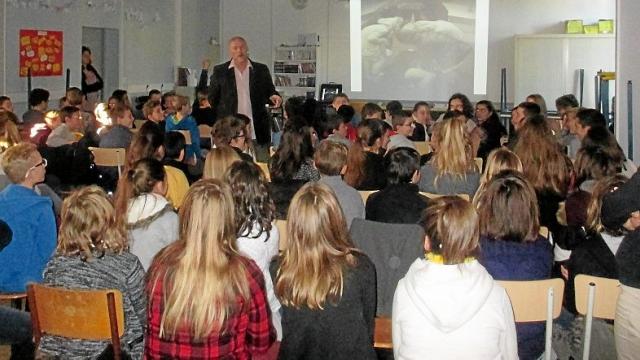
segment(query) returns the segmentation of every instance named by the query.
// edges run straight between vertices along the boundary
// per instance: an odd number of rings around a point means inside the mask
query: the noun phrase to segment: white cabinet
[[[273,70],[274,82],[276,88],[283,97],[287,98],[293,96],[315,97],[316,92],[317,74],[317,46],[283,46],[276,47]]]
[[[519,35],[515,37],[515,84],[514,103],[523,102],[528,94],[539,93],[545,98],[549,110],[555,109],[555,99],[562,95],[572,93],[579,99],[580,92],[579,75],[579,70],[584,68],[583,106],[595,108],[595,76],[599,70],[610,71],[615,71],[615,35],[609,34],[588,35],[542,34],[540,35]],[[611,95],[615,87],[612,86],[610,91]]]

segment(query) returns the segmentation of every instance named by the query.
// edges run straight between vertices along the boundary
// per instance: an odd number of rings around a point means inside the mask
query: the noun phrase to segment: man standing
[[[259,160],[266,160],[271,139],[271,125],[269,119],[269,114],[265,105],[272,105],[279,108],[283,100],[275,89],[268,67],[263,64],[251,61],[248,57],[248,47],[245,39],[236,35],[230,39],[228,44],[231,60],[219,65],[215,66],[211,78],[209,97],[209,101],[217,118],[238,113],[248,116],[251,120],[250,134],[252,139],[256,139],[257,145],[256,149]]]

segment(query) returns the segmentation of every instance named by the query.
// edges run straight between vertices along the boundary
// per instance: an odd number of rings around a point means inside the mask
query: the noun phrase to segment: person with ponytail
[[[229,185],[217,179],[206,179],[194,183],[187,194],[179,213],[180,223],[178,240],[162,250],[154,259],[148,273],[147,289],[149,298],[145,344],[145,359],[189,358],[250,359],[267,351],[276,340],[276,333],[271,321],[263,274],[255,262],[239,254],[236,241],[237,225],[232,192]]]
[[[349,149],[347,160],[347,167],[344,177],[344,182],[358,190],[380,190],[386,186],[385,168],[383,156],[379,153],[385,148],[389,139],[385,129],[381,120],[373,119],[367,119],[360,124],[357,130],[357,137],[355,142]]]
[[[165,197],[167,191],[165,171],[161,161],[148,158],[137,161],[124,175],[115,195],[115,205],[119,221],[124,224],[128,232],[130,252],[138,257],[144,268],[148,269],[155,254],[178,238],[178,218],[171,205]]]

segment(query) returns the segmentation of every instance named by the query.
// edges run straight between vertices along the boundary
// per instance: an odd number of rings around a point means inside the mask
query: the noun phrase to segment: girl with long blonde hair
[[[484,172],[480,179],[480,185],[474,197],[474,204],[477,204],[478,199],[485,189],[490,180],[499,173],[504,170],[513,170],[522,173],[523,169],[522,164],[518,156],[514,153],[506,148],[501,147],[492,151],[487,158],[487,161]]]
[[[373,347],[373,335],[376,300],[375,268],[367,256],[353,248],[343,213],[335,196],[328,186],[320,183],[308,183],[301,188],[294,197],[289,208],[287,230],[287,245],[278,262],[275,278],[275,290],[283,308],[282,318],[283,338],[278,359],[376,359]]]
[[[149,300],[145,353],[148,358],[209,357],[230,357],[245,359],[267,351],[275,340],[275,331],[271,323],[270,314],[265,294],[264,278],[260,269],[253,261],[240,256],[236,247],[237,226],[233,199],[230,186],[219,179],[200,180],[192,185],[179,212],[180,224],[178,240],[165,248],[156,256],[149,271],[147,285]]]

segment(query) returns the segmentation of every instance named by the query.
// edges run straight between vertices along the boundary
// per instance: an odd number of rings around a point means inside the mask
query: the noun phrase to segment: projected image
[[[390,87],[394,89],[394,98],[413,99],[446,99],[452,93],[458,91],[471,93],[473,89],[475,12],[475,0],[455,0],[447,1],[425,0],[416,1],[398,0],[369,0],[362,2],[361,36],[362,40],[362,81],[363,89],[372,98],[388,98]]]

